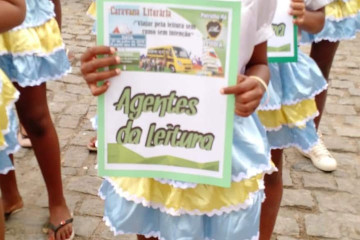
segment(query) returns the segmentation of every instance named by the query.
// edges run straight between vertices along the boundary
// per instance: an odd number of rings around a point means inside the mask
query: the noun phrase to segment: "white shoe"
[[[317,144],[313,146],[313,148],[307,153],[300,151],[303,155],[311,160],[314,166],[323,171],[330,172],[336,170],[337,166],[337,162],[336,160],[327,149],[322,139],[321,138],[321,134],[319,134],[319,140]]]

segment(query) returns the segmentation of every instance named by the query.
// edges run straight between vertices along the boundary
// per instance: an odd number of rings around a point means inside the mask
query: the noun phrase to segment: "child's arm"
[[[122,72],[118,69],[117,69],[100,72],[97,71],[98,69],[116,65],[120,63],[120,58],[113,55],[116,50],[113,48],[105,46],[96,46],[91,48],[90,48],[82,55],[81,60],[81,70],[83,77],[90,88],[91,92],[94,96],[98,96],[106,92],[110,84],[107,80],[102,86],[97,86],[97,82],[105,80],[120,74]],[[102,58],[96,58],[97,55],[108,55]]]
[[[324,8],[321,8],[315,11],[311,11],[307,10],[305,5],[304,0],[292,0],[292,2],[290,8],[289,14],[295,17],[294,22],[299,28],[303,30],[312,34],[315,34],[319,32],[323,29],[325,22],[325,17]]]
[[[251,115],[256,109],[259,105],[264,94],[266,89],[264,87],[257,79],[250,77],[253,76],[258,77],[264,80],[267,85],[270,79],[270,74],[269,69],[267,65],[267,41],[256,46],[254,50],[253,54],[249,62],[246,67],[246,76],[242,75],[239,75],[237,85],[225,88],[220,91],[224,94],[235,94],[236,103],[235,106],[235,113],[240,116],[247,117]]]
[[[62,24],[62,13],[60,0],[52,0],[54,4],[55,8],[55,12],[56,16],[55,18],[58,24],[60,30],[61,30]]]
[[[26,13],[26,5],[24,0],[0,0],[0,32],[4,32],[9,30],[14,27],[21,24],[24,21]]]

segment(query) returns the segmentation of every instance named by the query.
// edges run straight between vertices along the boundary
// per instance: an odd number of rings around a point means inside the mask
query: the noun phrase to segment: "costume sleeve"
[[[257,22],[256,41],[255,45],[257,45],[266,41],[270,38],[271,38],[274,33],[272,27],[272,23],[276,8],[277,0],[257,0],[258,4]]]
[[[307,0],[305,1],[306,7],[308,10],[312,10],[314,11],[326,6],[327,5],[330,3],[334,1],[335,0]]]

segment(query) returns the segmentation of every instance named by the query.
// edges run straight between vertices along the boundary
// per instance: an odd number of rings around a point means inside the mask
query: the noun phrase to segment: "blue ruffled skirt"
[[[27,11],[25,21],[19,26],[6,33],[0,34],[0,65],[10,80],[17,83],[22,87],[37,86],[47,81],[58,79],[70,72],[71,67],[66,54],[64,45],[61,38],[59,29],[55,20],[54,4],[49,0],[26,0]]]
[[[268,92],[270,100],[266,103],[264,98],[258,112],[260,119],[267,130],[267,136],[272,149],[281,149],[289,147],[296,147],[303,151],[307,152],[318,142],[318,137],[313,120],[318,114],[314,98],[327,88],[327,83],[314,60],[299,50],[298,62],[292,63],[273,63],[269,64],[271,75]]]
[[[144,235],[147,237],[156,237],[162,240],[223,240],[227,239],[246,240],[254,240],[259,238],[259,223],[261,211],[261,205],[264,198],[264,191],[258,191],[254,197],[252,206],[240,211],[234,211],[228,214],[216,215],[211,217],[207,216],[197,216],[187,215],[175,216],[169,215],[158,210],[128,201],[120,196],[108,180],[105,180],[100,189],[99,194],[105,201],[105,206],[104,219],[106,223],[116,235],[123,234],[135,234]]]

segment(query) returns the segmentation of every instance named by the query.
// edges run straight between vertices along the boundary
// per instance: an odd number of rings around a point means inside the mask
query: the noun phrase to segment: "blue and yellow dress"
[[[325,40],[332,42],[337,42],[342,40],[353,39],[357,36],[356,35],[360,30],[360,0],[328,0],[329,4],[325,8],[326,16],[326,20],[325,25],[323,29],[320,33],[316,34],[310,34],[302,31],[302,37],[301,42],[306,43],[319,42]]]
[[[48,0],[26,0],[26,17],[23,23],[9,31],[0,35],[0,65],[3,70],[10,79],[18,84],[22,87],[37,86],[49,80],[55,80],[60,78],[70,71],[71,67],[65,52],[65,47],[61,37],[59,27],[55,19],[54,5],[52,1]]]
[[[269,66],[271,74],[271,79],[269,84],[268,93],[270,97],[268,102],[264,101],[259,108],[258,113],[260,119],[267,131],[267,135],[272,149],[282,149],[290,147],[295,147],[304,152],[309,152],[314,145],[318,142],[318,136],[313,119],[319,115],[316,105],[314,97],[327,88],[327,83],[322,74],[315,61],[298,49],[298,61],[290,63],[270,63]],[[308,8],[313,5],[319,8],[323,7],[322,0],[312,0],[306,2]]]
[[[0,71],[0,127],[0,174],[7,174],[9,171],[14,169],[9,155],[15,153],[19,148],[16,137],[17,129],[18,124],[16,118],[14,111],[14,103],[18,98],[18,92],[4,73],[0,68]]]
[[[116,235],[121,234],[137,234],[149,237],[156,237],[162,240],[255,240],[259,238],[259,225],[261,210],[261,204],[265,197],[263,179],[265,173],[270,173],[275,170],[270,160],[270,149],[268,144],[265,130],[261,124],[256,113],[246,118],[235,116],[234,123],[232,151],[232,182],[230,188],[225,188],[209,185],[183,182],[167,179],[109,177],[105,179],[99,191],[99,195],[105,202],[104,221]],[[252,55],[255,46],[268,40],[273,34],[271,26],[272,19],[275,12],[276,0],[241,0],[242,6],[241,34],[239,60],[239,73],[244,74],[246,66]]]

